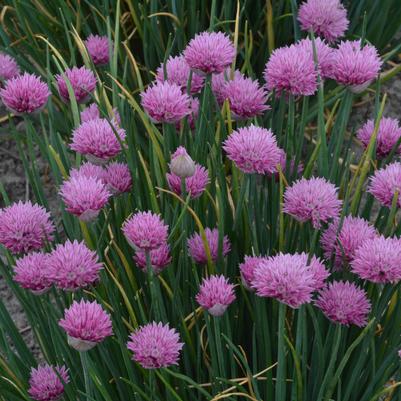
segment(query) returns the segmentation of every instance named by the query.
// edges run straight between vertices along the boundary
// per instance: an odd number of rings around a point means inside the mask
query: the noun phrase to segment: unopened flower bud
[[[171,160],[170,167],[171,172],[181,178],[187,178],[193,176],[195,172],[196,168],[195,163],[183,147],[179,147],[172,156]]]

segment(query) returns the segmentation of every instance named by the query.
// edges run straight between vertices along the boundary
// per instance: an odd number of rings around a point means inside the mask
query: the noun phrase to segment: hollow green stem
[[[160,312],[159,308],[158,301],[155,289],[154,277],[154,273],[151,261],[150,251],[146,249],[145,253],[146,259],[146,266],[148,278],[148,283],[150,291],[151,297],[150,318],[151,318],[153,314],[157,320],[160,320]]]
[[[86,352],[80,352],[79,354],[83,372],[84,374],[85,392],[87,401],[90,401],[92,398],[91,383],[90,381],[88,367],[89,363],[88,358],[88,353]]]
[[[282,401],[286,399],[286,368],[285,345],[285,323],[286,309],[286,305],[280,302],[279,306],[278,329],[278,362],[276,380],[276,384],[275,401]]]

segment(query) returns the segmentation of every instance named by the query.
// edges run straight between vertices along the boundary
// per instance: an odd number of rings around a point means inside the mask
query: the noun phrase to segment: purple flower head
[[[298,17],[302,30],[307,31],[312,31],[316,34],[323,37],[330,42],[332,42],[343,36],[348,27],[349,23],[346,10],[339,0],[308,0],[299,6]]]
[[[382,236],[378,236],[364,241],[355,252],[354,258],[351,262],[351,266],[352,272],[358,275],[363,279],[376,283],[394,283],[401,280],[401,242],[396,238],[386,238]]]
[[[72,142],[70,146],[71,149],[86,156],[88,160],[95,164],[103,164],[107,163],[109,159],[118,155],[121,151],[121,146],[120,141],[124,141],[126,136],[125,130],[116,126],[112,126],[106,119],[95,119],[83,123],[73,131],[73,135]]]
[[[207,263],[207,256],[202,239],[201,234],[195,233],[188,240],[188,249],[191,256],[196,263],[203,264]],[[211,256],[212,261],[216,261],[218,258],[218,253],[219,233],[217,228],[211,229],[206,227],[205,233]],[[223,256],[227,255],[231,249],[231,244],[227,236],[223,236],[222,252]]]
[[[99,262],[96,252],[92,251],[82,242],[76,241],[72,242],[68,240],[63,244],[58,244],[50,255],[48,263],[48,277],[59,289],[70,291],[75,291],[96,283],[99,279],[99,271],[103,268],[103,264]]]
[[[224,102],[226,94],[225,95],[224,89],[226,85],[231,79],[231,71],[229,67],[222,72],[218,74],[214,74],[212,77],[212,82],[211,84],[212,90],[219,105],[221,106]],[[244,76],[239,70],[235,70],[234,73],[233,79],[239,79]]]
[[[198,294],[196,296],[196,301],[213,316],[218,317],[223,315],[229,305],[235,300],[234,285],[229,283],[228,279],[221,275],[211,275],[210,277],[204,278],[200,286]]]
[[[64,384],[69,383],[68,369],[64,366],[53,366],[47,364],[38,366],[38,368],[32,368],[30,373],[29,386],[28,392],[31,398],[38,401],[54,401],[59,399],[64,394]]]
[[[346,86],[349,86],[351,91],[355,93],[359,93],[366,89],[378,75],[382,64],[382,62],[375,47],[366,43],[361,49],[361,43],[360,39],[355,41],[349,41],[341,42],[338,48],[334,52],[333,74],[333,78],[339,83]]]
[[[92,103],[88,106],[82,111],[80,113],[81,122],[83,123],[89,121],[101,118],[99,109],[96,103]]]
[[[162,271],[171,263],[172,259],[170,253],[170,248],[167,244],[163,244],[158,248],[150,251],[150,258],[151,264],[154,274],[158,274]],[[134,260],[138,267],[146,273],[146,255],[144,251],[138,250],[134,256]]]
[[[15,59],[7,54],[3,53],[0,53],[0,82],[13,78],[19,75],[20,74],[20,70],[18,65]]]
[[[132,185],[132,179],[130,171],[127,164],[118,162],[112,162],[106,166],[105,177],[104,179],[106,184],[107,189],[114,195],[118,195],[126,192],[130,192]]]
[[[391,207],[394,196],[396,192],[399,194],[397,202],[397,206],[401,207],[401,162],[395,162],[390,164],[385,167],[378,170],[375,173],[370,179],[368,187],[368,191],[384,206]]]
[[[105,182],[105,176],[106,172],[104,168],[101,166],[93,164],[89,162],[84,162],[78,169],[74,168],[70,170],[70,175],[71,179],[74,179],[80,177],[94,178],[102,182]]]
[[[92,302],[81,300],[80,302],[74,301],[70,307],[71,308],[65,310],[64,318],[59,321],[59,326],[65,330],[68,336],[68,342],[70,346],[77,350],[82,352],[93,348],[96,344],[101,342],[107,337],[112,335],[112,323],[110,317],[96,301]]]
[[[292,216],[299,221],[304,222],[310,220],[314,228],[320,228],[322,222],[326,223],[330,220],[338,217],[341,207],[342,201],[338,199],[336,187],[325,179],[318,177],[313,177],[309,179],[303,178],[297,181],[291,186],[287,188],[284,194],[284,204],[283,211]]]
[[[286,153],[283,149],[279,148],[280,156],[280,162],[281,170],[284,174],[286,173],[287,165],[287,157]],[[299,176],[302,175],[303,169],[304,171],[304,167],[303,162],[299,161],[297,166],[297,170],[296,174]],[[290,159],[289,168],[289,174],[291,174],[294,172],[295,164],[295,160],[294,157],[291,161]],[[277,182],[278,180],[279,182],[279,175],[278,171],[277,171],[272,174],[275,177]],[[271,174],[267,174],[267,175],[271,175]]]
[[[315,38],[315,45],[317,62],[318,70],[320,75],[323,79],[327,78],[331,78],[333,75],[334,53],[334,49],[327,45],[324,41],[319,38]],[[314,56],[314,52],[312,40],[307,38],[298,42],[295,46],[298,46],[308,53],[313,61],[315,60]]]
[[[390,118],[382,118],[380,121],[379,128],[376,139],[376,153],[378,158],[382,159],[389,155],[391,151],[401,136],[401,128],[399,125],[398,120]],[[365,148],[367,148],[374,131],[375,125],[375,120],[368,120],[358,131],[357,137],[363,144]],[[396,151],[397,155],[401,153],[401,146],[400,144]]]
[[[200,165],[195,163],[195,172],[192,176],[185,179],[185,189],[186,193],[191,195],[191,198],[196,198],[200,197],[206,188],[210,181],[208,171],[207,169]],[[176,175],[172,173],[167,173],[166,175],[169,187],[172,191],[178,195],[181,195],[181,178]]]
[[[296,308],[303,304],[311,301],[312,294],[315,289],[315,282],[313,272],[308,267],[304,259],[301,255],[279,254],[276,256],[270,257],[258,264],[253,273],[252,287],[255,289],[258,296],[275,298],[281,302],[290,306]]]
[[[274,136],[271,130],[256,126],[252,124],[248,127],[240,128],[232,133],[223,143],[223,148],[226,152],[229,159],[235,163],[239,169],[246,173],[270,174],[277,171],[276,167],[280,162],[281,153]]]
[[[53,240],[53,233],[55,229],[54,225],[50,219],[50,214],[41,205],[33,204],[29,201],[25,202],[20,201],[0,210],[0,243],[13,253],[26,253],[33,250],[39,250],[48,242]]]
[[[326,285],[326,281],[327,279],[330,275],[330,273],[320,259],[314,256],[313,255],[311,259],[309,262],[309,268],[312,272],[314,277],[314,288],[316,291],[320,290]],[[307,254],[303,252],[301,254],[305,261],[306,264],[308,259],[309,258]]]
[[[91,93],[95,90],[97,81],[95,76],[92,71],[83,66],[79,68],[74,66],[72,69],[67,69],[64,73],[65,76],[69,81],[73,90],[77,103],[85,103],[91,98]],[[62,75],[56,75],[56,77],[59,93],[61,97],[65,102],[69,102],[69,97],[68,88],[65,79]]]
[[[14,269],[14,280],[24,288],[32,291],[34,294],[39,295],[45,293],[52,285],[48,272],[49,259],[49,255],[41,252],[34,252],[17,259]]]
[[[240,75],[226,82],[223,88],[222,94],[225,99],[228,99],[233,118],[238,120],[252,118],[263,113],[265,111],[271,108],[265,104],[267,100],[267,95],[264,89],[259,87],[259,83],[258,82],[244,76]]]
[[[189,155],[184,147],[180,146],[176,150],[171,157],[171,161],[169,165],[171,172],[178,177],[183,179],[188,178],[194,175],[196,167],[195,163]]]
[[[83,123],[92,120],[96,120],[100,118],[101,118],[100,112],[98,107],[96,103],[92,103],[84,109],[80,114],[81,122]],[[110,119],[112,124],[119,127],[121,126],[121,118],[119,113],[117,109],[113,107],[112,111],[109,116]]]
[[[370,311],[371,306],[365,291],[359,288],[353,283],[340,281],[331,283],[319,293],[319,296],[315,303],[318,308],[333,322],[349,326],[351,324],[361,327],[366,325],[367,321],[367,317]]]
[[[343,262],[348,263],[354,258],[355,252],[360,245],[366,240],[375,238],[377,234],[373,226],[372,226],[365,220],[358,217],[346,216],[342,223],[341,229],[339,231],[339,220],[336,220],[331,223],[321,237],[321,245],[326,259],[331,259],[334,253],[335,258],[334,261],[336,267],[340,268]]]
[[[111,195],[106,188],[103,182],[94,177],[89,177],[82,175],[75,175],[62,183],[59,193],[66,206],[66,210],[70,213],[77,216],[81,221],[88,222],[95,220],[98,216],[101,210],[105,205]]]
[[[42,110],[45,106],[51,94],[47,85],[40,78],[33,74],[24,73],[24,74],[16,76],[6,81],[4,87],[0,89],[0,97],[6,107],[12,112],[17,114],[32,113]]]
[[[260,262],[254,270],[251,283],[257,294],[262,297],[272,297],[283,303],[288,305],[293,308],[297,308],[303,304],[311,301],[313,292],[320,289],[323,285],[329,274],[319,259],[313,257],[308,265],[308,256],[306,253],[296,254],[281,254],[267,258]]]
[[[244,262],[239,265],[242,283],[247,290],[253,291],[252,284],[256,267],[262,262],[267,260],[269,258],[262,256],[245,256]]]
[[[127,348],[134,353],[132,359],[141,365],[144,369],[155,369],[179,364],[178,363],[180,352],[184,344],[180,342],[180,338],[175,329],[170,329],[168,324],[164,325],[160,323],[153,322],[140,327],[130,335],[130,340],[127,344]]]
[[[227,35],[221,32],[206,32],[206,31],[196,35],[189,43],[183,53],[186,61],[192,70],[205,74],[214,74],[223,72],[233,61],[235,57],[235,50],[234,45]]]
[[[168,227],[158,215],[149,211],[147,212],[138,212],[124,222],[122,229],[125,236],[129,244],[134,247],[144,251],[156,249],[166,243],[168,234]]]
[[[314,94],[317,90],[317,72],[315,68],[314,61],[309,52],[305,50],[302,46],[296,45],[291,45],[274,50],[267,63],[264,72],[264,78],[267,84],[267,88],[271,91],[275,90],[278,95],[285,91],[295,96],[309,96]]]
[[[190,68],[185,60],[184,56],[180,55],[175,57],[170,56],[166,63],[165,67],[166,71],[166,78],[165,80],[164,68],[163,63],[157,70],[157,75],[156,77],[157,81],[162,82],[166,81],[171,84],[175,84],[179,86],[183,92],[186,92],[190,75]],[[204,77],[201,76],[193,72],[192,77],[190,93],[193,95],[199,92],[202,88],[204,84]]]
[[[199,99],[194,97],[190,97],[190,112],[187,117],[188,126],[192,131],[195,130],[196,124],[196,122],[198,118],[199,112]],[[181,120],[176,123],[176,130],[179,131],[183,126],[184,128],[184,120]]]
[[[153,122],[158,123],[176,123],[186,116],[190,114],[191,110],[190,107],[191,103],[190,98],[187,94],[182,92],[181,87],[175,84],[171,84],[167,82],[158,82],[149,86],[146,91],[141,93],[141,102],[143,107]]]
[[[84,42],[90,56],[92,60],[95,65],[103,65],[108,64],[109,60],[109,52],[110,48],[109,41],[107,36],[102,36],[90,34]]]

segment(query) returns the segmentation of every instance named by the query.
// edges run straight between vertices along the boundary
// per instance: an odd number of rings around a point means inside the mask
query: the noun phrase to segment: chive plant
[[[51,92],[44,109],[32,114],[13,111],[5,95],[12,80],[2,83],[0,95],[8,110],[4,122],[18,150],[35,203],[50,210],[38,164],[38,155],[50,167],[51,185],[60,200],[58,210],[51,210],[56,230],[43,242],[42,251],[49,256],[49,291],[39,296],[16,281],[16,270],[25,250],[14,252],[4,240],[7,212],[13,204],[1,183],[0,237],[4,256],[0,263],[2,277],[20,302],[40,354],[29,347],[0,298],[0,401],[30,400],[33,396],[30,376],[39,363],[68,368],[68,379],[54,367],[55,381],[61,382],[64,400],[169,400],[313,400],[370,401],[384,399],[400,400],[401,303],[400,299],[401,255],[398,195],[401,179],[397,161],[401,130],[397,126],[387,155],[379,158],[379,147],[388,134],[383,125],[387,96],[381,85],[401,71],[395,57],[401,44],[394,38],[400,27],[401,11],[396,0],[344,2],[350,24],[345,39],[355,53],[377,48],[363,55],[362,67],[376,71],[362,89],[361,83],[341,80],[348,70],[335,59],[343,43],[330,46],[334,71],[325,76],[318,39],[314,32],[302,32],[298,19],[300,3],[293,1],[123,1],[5,1],[0,20],[1,49],[16,58],[21,70],[39,75]],[[202,31],[206,40],[219,31],[233,52],[220,70],[196,76],[204,81],[198,93],[190,93],[198,68],[187,67],[183,89],[173,98],[177,85],[154,80],[160,67],[160,81],[168,80],[168,60],[184,52],[183,63],[201,62],[207,55],[198,50],[198,57],[186,57],[192,39]],[[94,302],[112,321],[101,340],[92,332],[94,347],[83,353],[68,344],[65,311],[82,300]],[[362,94],[375,104],[370,135],[362,147],[349,117]],[[96,278],[76,287],[63,285],[54,277],[71,267],[76,273],[90,270],[89,258],[96,258]],[[85,158],[102,165],[99,171],[67,199],[65,186],[85,163]],[[97,83],[93,91],[85,87],[86,97],[101,124],[83,120],[89,108],[75,92],[88,69]],[[86,40],[90,34],[102,35],[108,45],[107,64],[97,66]],[[89,255],[74,264],[79,251],[66,253],[64,266],[55,264],[55,247],[77,240]],[[285,61],[304,70],[296,76],[282,74],[275,82],[271,76]],[[265,105],[252,115],[239,118],[243,106],[257,98]],[[361,219],[371,234],[364,244],[362,230],[349,228],[352,219]],[[109,178],[99,177],[110,169],[110,158],[127,166]],[[90,183],[94,182],[110,193],[101,205]],[[117,154],[93,153],[104,137],[103,147],[112,144]],[[128,183],[118,194],[110,192],[113,182],[121,182],[126,171]],[[224,89],[228,81],[244,92],[238,97]],[[82,208],[93,210],[99,205],[94,219],[82,219]],[[293,86],[295,78],[303,82],[308,76],[312,80],[303,89]],[[217,72],[221,73],[222,100],[217,97]],[[256,82],[235,85],[242,73]],[[292,43],[306,37],[309,50]],[[84,66],[74,78],[66,69]],[[249,278],[242,269],[253,260]],[[382,170],[395,163],[392,177]],[[292,196],[303,205],[291,209]],[[91,142],[80,147],[70,145],[79,140]],[[159,331],[149,326],[155,322],[165,325]],[[379,195],[372,178],[379,174]],[[249,95],[248,84],[262,92]],[[150,232],[146,245],[137,238]],[[220,60],[227,54],[222,51],[212,56]],[[314,181],[326,183],[319,187],[307,186]],[[139,345],[134,335],[145,332]],[[149,212],[146,219],[136,219],[143,212]],[[23,120],[25,132],[16,128]]]

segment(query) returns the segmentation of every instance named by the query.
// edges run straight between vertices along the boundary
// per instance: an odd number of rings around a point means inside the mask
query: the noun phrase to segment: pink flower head
[[[125,130],[116,126],[112,126],[106,119],[95,119],[83,123],[73,131],[73,135],[72,142],[70,146],[71,149],[86,156],[88,160],[95,164],[103,164],[107,163],[109,159],[118,155],[121,151],[121,146],[120,141],[124,141],[126,136]]]
[[[264,78],[267,84],[267,88],[271,91],[275,90],[278,95],[285,91],[295,96],[309,96],[314,94],[317,90],[317,72],[315,68],[314,61],[309,52],[305,50],[302,46],[296,45],[291,45],[274,50],[267,63],[264,72]]]
[[[72,242],[68,240],[63,244],[58,244],[51,254],[48,263],[48,275],[51,281],[60,289],[70,291],[74,291],[96,283],[99,279],[99,271],[103,268],[103,264],[99,262],[96,252],[92,251],[82,242],[76,241]]]
[[[321,78],[331,78],[333,75],[334,53],[334,49],[328,46],[324,41],[317,37],[314,42],[315,46],[316,53],[316,57],[318,69]],[[304,51],[309,53],[310,56],[313,61],[315,60],[313,42],[308,37],[298,42],[296,45],[303,49]]]
[[[35,252],[25,255],[24,257],[17,259],[14,271],[14,280],[24,288],[30,290],[35,294],[40,295],[47,291],[52,285],[52,283],[48,275],[49,255],[41,252]]]
[[[168,324],[164,325],[160,323],[153,322],[140,327],[130,335],[130,340],[127,344],[127,348],[134,353],[132,359],[140,364],[144,369],[155,369],[179,364],[178,363],[180,352],[184,344],[180,342],[180,338],[175,329],[170,329]]]
[[[287,157],[286,153],[283,149],[279,148],[280,154],[280,162],[281,170],[284,174],[285,173],[287,168]],[[303,169],[304,171],[304,166],[302,162],[300,160],[297,166],[297,175],[302,175]],[[295,164],[295,159],[292,159],[289,164],[290,173],[292,174],[294,172]],[[276,178],[276,180],[279,180],[279,175],[277,170],[274,174]]]
[[[198,164],[195,164],[195,172],[192,176],[185,179],[185,189],[186,193],[191,195],[191,198],[196,198],[200,197],[206,188],[210,181],[207,169],[202,166]],[[166,175],[169,186],[172,191],[178,195],[181,195],[181,178],[176,175],[172,173],[167,173]]]
[[[5,106],[12,112],[19,114],[36,112],[42,110],[45,106],[51,94],[47,85],[40,78],[33,74],[24,73],[24,74],[16,76],[6,81],[4,87],[0,89],[0,96]]]
[[[0,82],[3,81],[13,78],[19,75],[20,74],[20,70],[18,65],[15,59],[7,54],[3,53],[0,53]]]
[[[189,126],[193,131],[195,128],[197,119],[199,115],[199,106],[200,104],[198,98],[191,98],[190,101],[190,113],[188,116],[188,122]]]
[[[170,253],[170,248],[167,244],[163,244],[158,248],[150,251],[150,258],[151,264],[154,274],[158,274],[162,271],[171,263],[172,259]],[[142,271],[146,272],[146,255],[144,251],[138,250],[134,256],[134,260],[137,265]]]
[[[102,166],[100,166],[93,164],[89,162],[84,162],[78,169],[74,168],[70,170],[70,177],[72,178],[76,178],[81,176],[89,178],[95,178],[103,182],[105,181],[105,171]]]
[[[48,242],[53,240],[53,233],[55,229],[54,225],[50,219],[50,214],[41,205],[33,204],[29,201],[25,202],[20,201],[0,210],[0,243],[13,253],[25,253],[34,250],[39,250]]]
[[[274,136],[271,130],[256,126],[252,124],[248,127],[240,128],[232,133],[223,143],[223,148],[226,152],[229,159],[235,163],[239,169],[246,173],[253,173],[264,174],[276,172],[276,167],[280,162],[281,153]]]
[[[338,48],[334,53],[333,74],[333,78],[339,83],[346,86],[349,86],[351,91],[355,93],[359,93],[366,89],[378,75],[382,64],[382,62],[375,47],[366,43],[361,49],[361,43],[360,39],[355,41],[347,41],[341,42]]]
[[[331,283],[319,293],[319,296],[315,304],[325,314],[327,318],[334,322],[349,326],[351,324],[361,327],[366,325],[367,321],[367,317],[371,309],[371,305],[364,290],[357,287],[354,283],[338,281]]]
[[[31,398],[38,401],[54,401],[59,399],[64,394],[64,384],[68,383],[69,381],[68,369],[64,366],[52,366],[45,364],[46,365],[41,365],[36,369],[32,368],[30,373],[29,386],[28,392]]]
[[[210,277],[204,278],[200,286],[199,292],[196,296],[196,301],[213,316],[218,317],[223,315],[229,305],[235,300],[234,285],[230,284],[227,278],[222,275],[211,275]]]
[[[68,336],[68,342],[70,346],[79,351],[86,351],[92,348],[98,343],[102,342],[107,337],[112,335],[112,323],[110,317],[96,301],[92,302],[81,300],[80,302],[74,301],[70,307],[71,308],[65,310],[64,319],[59,320],[59,326],[65,330]]]
[[[179,86],[183,92],[186,92],[190,76],[190,68],[185,60],[184,56],[180,55],[181,56],[172,57],[170,56],[166,63],[165,67],[166,71],[166,78],[165,80],[164,68],[163,63],[157,70],[157,75],[156,77],[157,81],[162,82],[166,81],[171,84],[175,84]],[[204,84],[204,77],[201,76],[193,72],[192,77],[190,92],[193,95],[199,92],[202,88]]]
[[[99,109],[96,103],[92,103],[88,106],[82,111],[80,113],[81,123],[101,118]]]
[[[244,262],[239,265],[242,283],[247,290],[253,291],[252,284],[252,283],[254,276],[254,272],[257,266],[262,262],[267,260],[268,258],[267,257],[259,256],[245,256]]]
[[[103,65],[108,64],[109,60],[109,52],[110,48],[109,41],[107,36],[102,36],[90,34],[84,42],[89,54],[93,61],[94,65]]]
[[[83,66],[79,68],[74,66],[72,69],[68,69],[64,72],[65,78],[61,75],[56,75],[56,77],[59,93],[62,98],[65,102],[69,102],[69,97],[68,88],[65,79],[69,81],[73,90],[77,103],[86,103],[90,99],[91,93],[95,90],[97,81],[95,76],[92,71]]]
[[[255,81],[242,75],[240,75],[231,80],[227,81],[224,86],[222,93],[223,97],[229,101],[231,113],[234,119],[245,119],[252,118],[263,113],[265,111],[271,108],[265,104],[267,100],[267,95],[264,89],[259,87],[259,83],[255,80]]]
[[[288,305],[293,308],[297,308],[303,304],[311,301],[313,292],[321,288],[329,274],[319,259],[313,257],[308,265],[308,256],[306,253],[296,254],[281,254],[267,258],[256,266],[253,273],[252,286],[256,291],[257,295],[264,297],[272,297],[283,303]]]
[[[391,151],[401,136],[401,127],[396,119],[388,118],[382,118],[380,121],[379,128],[376,139],[376,153],[378,158],[382,159],[389,155]],[[365,148],[367,148],[374,131],[375,125],[375,120],[368,120],[358,131],[357,137],[363,144]],[[400,144],[396,151],[397,155],[401,153],[401,146]]]
[[[130,171],[127,164],[118,162],[112,162],[106,166],[105,177],[105,181],[107,189],[114,195],[123,194],[121,193],[130,192],[132,185],[132,179]]]
[[[192,70],[206,74],[214,73],[214,74],[223,72],[225,68],[229,66],[233,61],[235,57],[235,49],[233,44],[227,35],[221,32],[206,32],[206,31],[196,35],[189,43],[183,53],[186,61]]]
[[[321,237],[321,245],[326,259],[331,259],[334,253],[335,259],[335,265],[338,269],[344,261],[348,263],[354,258],[355,252],[360,245],[367,239],[372,239],[376,237],[376,230],[365,220],[358,217],[346,216],[342,223],[341,229],[339,231],[339,220],[336,220],[331,223]]]
[[[191,256],[196,263],[203,264],[207,263],[207,256],[201,235],[195,232],[188,240],[188,249]],[[211,256],[212,261],[216,261],[218,257],[219,233],[217,228],[211,229],[206,227],[205,233]],[[223,256],[227,255],[231,249],[231,244],[227,236],[223,236],[222,252]]]
[[[314,288],[316,291],[321,289],[326,285],[326,281],[327,279],[330,275],[330,273],[320,259],[314,256],[312,256],[309,262],[308,268],[312,271],[314,278]],[[303,252],[303,253],[299,254],[304,258],[305,263],[307,263],[308,258],[307,254]]]
[[[342,203],[338,198],[336,187],[325,179],[320,177],[313,177],[309,179],[303,178],[297,181],[291,186],[287,188],[284,194],[284,204],[283,211],[292,216],[299,221],[304,222],[311,220],[312,224],[314,228],[320,228],[322,222],[326,223],[330,220],[335,218],[339,215]]]
[[[187,94],[182,92],[181,87],[175,84],[171,84],[166,81],[164,82],[158,82],[148,87],[145,92],[141,92],[141,102],[143,107],[153,122],[158,123],[176,123],[191,113],[190,104],[190,98]]]
[[[383,206],[391,207],[394,196],[397,191],[398,195],[397,206],[401,208],[401,162],[394,162],[381,169],[377,170],[374,175],[370,177],[370,181],[368,186],[368,190]]]
[[[307,31],[312,31],[318,35],[323,37],[330,42],[332,42],[343,36],[348,27],[349,23],[346,10],[339,0],[308,0],[299,6],[298,17],[302,30]]]
[[[378,236],[364,241],[355,252],[354,258],[351,262],[351,267],[352,271],[363,279],[376,283],[394,283],[401,280],[401,243],[398,238],[386,238],[382,236]]]
[[[231,79],[231,71],[229,67],[222,72],[218,74],[214,74],[212,77],[212,82],[211,84],[212,90],[219,105],[221,106],[224,102],[226,94],[225,95],[224,89],[226,85]],[[240,79],[244,75],[238,70],[234,71],[233,79]]]
[[[187,117],[188,125],[191,130],[194,130],[195,128],[199,113],[199,99],[194,97],[190,97],[190,112]],[[178,132],[184,125],[184,120],[181,120],[176,123],[176,128]]]
[[[66,206],[66,210],[70,213],[76,215],[81,221],[88,222],[95,220],[111,195],[106,188],[102,181],[97,178],[80,175],[75,175],[62,183],[59,193],[63,200]]]
[[[80,114],[81,122],[83,123],[91,120],[95,120],[101,118],[100,112],[98,107],[96,103],[92,103],[84,109]],[[119,113],[117,109],[113,107],[112,111],[109,116],[110,119],[112,124],[116,126],[121,126],[121,118]]]
[[[124,222],[122,229],[125,236],[129,244],[134,247],[144,251],[148,251],[159,248],[162,245],[166,243],[168,234],[168,227],[158,215],[149,211],[147,212],[138,212]]]

